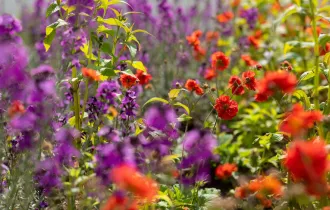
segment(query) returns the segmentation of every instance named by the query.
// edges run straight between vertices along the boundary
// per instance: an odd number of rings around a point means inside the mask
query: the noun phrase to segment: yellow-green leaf
[[[141,70],[145,72],[147,71],[146,67],[144,65],[141,61],[133,61],[131,65],[136,69]]]
[[[190,111],[189,107],[184,104],[183,104],[179,102],[178,102],[173,105],[175,106],[179,106],[183,108],[184,110],[185,108],[185,112],[186,111],[188,115],[190,115]]]
[[[168,94],[169,98],[172,100],[178,97],[179,93],[180,93],[181,89],[172,89]]]
[[[148,104],[150,103],[157,102],[161,102],[166,104],[170,103],[168,101],[162,98],[156,97],[154,97],[150,99],[143,105],[143,107]]]

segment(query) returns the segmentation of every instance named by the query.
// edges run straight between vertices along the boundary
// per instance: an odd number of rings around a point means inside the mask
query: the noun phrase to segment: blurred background
[[[31,7],[34,0],[0,0],[1,4],[0,5],[0,14],[4,13],[8,13],[18,15],[21,8],[24,7]],[[183,5],[190,5],[195,2],[194,1],[194,0],[172,0],[178,2]],[[156,3],[160,0],[152,0],[148,2],[152,2]]]

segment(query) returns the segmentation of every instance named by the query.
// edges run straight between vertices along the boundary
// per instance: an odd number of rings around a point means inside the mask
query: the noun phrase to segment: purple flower
[[[12,16],[8,14],[4,14],[0,16],[0,42],[1,40],[13,38],[16,34],[22,31],[22,27],[20,21],[16,19]]]
[[[35,175],[35,180],[37,184],[37,185],[45,194],[49,194],[53,189],[60,188],[62,187],[61,178],[62,171],[61,171],[59,165],[58,167],[58,162],[51,158],[45,159],[47,160],[42,161],[37,165]]]
[[[155,130],[163,132],[168,137],[174,139],[178,137],[178,133],[177,129],[179,125],[175,111],[171,108],[167,106],[164,106],[160,108],[156,107],[152,107],[147,110],[144,116],[144,121],[149,130]]]
[[[97,91],[97,95],[96,95],[100,100],[100,101],[104,102],[107,106],[111,105],[115,105],[115,100],[118,94],[120,94],[120,87],[117,81],[106,81],[102,83],[101,83],[98,88]]]
[[[86,110],[88,114],[89,119],[91,122],[95,122],[100,116],[100,114],[104,112],[103,108],[104,103],[103,103],[100,101],[95,97],[90,97],[87,103]]]
[[[258,9],[256,8],[251,8],[249,9],[243,10],[240,15],[242,18],[246,19],[246,20],[248,24],[250,29],[252,30],[254,29],[258,19]]]
[[[137,97],[135,92],[130,90],[128,90],[125,95],[120,106],[121,110],[120,115],[123,120],[127,120],[131,117],[135,117],[137,113],[139,106],[136,101],[136,97]]]
[[[190,171],[182,175],[182,182],[186,184],[193,184],[198,181],[203,181],[201,180],[207,181],[209,178],[210,169],[208,164],[210,160],[217,158],[213,153],[214,148],[217,146],[217,142],[212,133],[206,130],[192,130],[186,134],[183,140],[183,149],[187,154],[182,160],[178,167],[181,169],[186,169],[184,170],[190,169]]]
[[[12,42],[6,42],[1,44],[0,45],[0,89],[2,88],[6,88],[11,85],[15,84],[15,86],[19,83],[25,82],[23,81],[26,80],[25,66],[26,68],[28,61],[28,55],[25,48],[22,46],[18,44],[16,44]]]
[[[135,159],[134,148],[130,145],[128,141],[129,139],[125,140],[127,141],[117,143],[113,142],[108,144],[102,145],[97,148],[97,154],[96,156],[97,166],[95,170],[97,176],[99,176],[102,180],[104,184],[109,184],[110,181],[109,178],[110,171],[113,167],[124,163],[132,165],[135,165]]]

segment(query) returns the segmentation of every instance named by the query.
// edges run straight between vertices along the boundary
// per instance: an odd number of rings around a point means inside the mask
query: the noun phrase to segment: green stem
[[[315,9],[316,5],[313,4],[313,0],[309,0],[311,9],[312,28],[313,32],[314,44],[314,50],[315,58],[314,62],[315,68],[314,87],[314,94],[315,92],[314,98],[314,102],[315,110],[320,110],[319,95],[319,87],[320,83],[319,78],[319,46],[317,30],[316,26]],[[322,123],[318,123],[318,128],[319,136],[323,137],[323,128]]]
[[[79,117],[80,112],[79,95],[78,90],[79,92],[79,86],[77,78],[77,69],[74,67],[72,70],[72,79],[74,80],[73,83],[73,90],[74,106],[75,124],[75,128],[78,130],[80,130],[80,115]]]
[[[85,80],[85,88],[84,97],[82,111],[81,116],[80,120],[81,118],[81,122],[82,124],[82,119],[83,121],[85,111],[88,98],[88,90],[89,80],[87,77]]]

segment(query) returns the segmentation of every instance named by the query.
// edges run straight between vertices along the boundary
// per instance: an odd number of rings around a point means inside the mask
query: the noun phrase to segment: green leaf
[[[192,119],[192,117],[186,114],[182,114],[181,116],[177,118],[179,122],[181,122],[188,121]]]
[[[97,29],[97,33],[104,33],[113,37],[114,37],[116,33],[115,30],[110,29],[106,27],[103,25],[99,25]]]
[[[97,57],[92,53],[90,53],[89,49],[89,45],[90,44],[86,43],[81,47],[80,48],[80,49],[84,54],[86,58],[93,60],[97,60]]]
[[[50,4],[46,11],[46,18],[47,18],[52,14],[60,10],[60,7],[56,4],[58,3],[53,2],[55,3]]]
[[[150,103],[157,102],[161,102],[166,104],[170,103],[168,101],[162,98],[156,97],[154,97],[150,99],[143,105],[143,107],[148,104]]]
[[[43,43],[45,48],[46,52],[48,51],[54,38],[56,34],[56,29],[63,26],[67,25],[69,24],[65,21],[61,19],[58,19],[57,21],[53,23],[46,27],[46,35]]]
[[[307,71],[302,74],[301,75],[299,79],[301,81],[305,81],[310,79],[314,77],[315,75],[316,74],[312,71]]]
[[[104,42],[101,47],[101,51],[107,53],[107,54],[111,54],[112,53],[111,49],[112,51],[112,45],[111,47],[110,43]]]
[[[190,115],[190,111],[189,107],[184,104],[183,104],[179,102],[176,103],[172,105],[177,106],[179,106],[183,108],[184,110],[185,108],[185,112],[186,111],[188,115]]]
[[[97,18],[97,22],[102,23],[103,23],[114,26],[118,26],[124,29],[126,33],[130,32],[130,29],[125,25],[123,21],[117,20],[119,19],[113,18],[103,19],[103,18],[98,16]]]
[[[131,43],[127,43],[124,45],[126,45],[130,53],[132,59],[134,59],[137,53],[137,49],[135,45]]]
[[[153,36],[153,35],[148,32],[148,31],[140,29],[139,29],[132,31],[132,34],[139,33],[143,33]]]
[[[318,41],[319,39],[319,43],[320,47],[323,47],[321,48],[325,47],[325,46],[329,41],[330,43],[330,34],[320,34]]]
[[[305,105],[305,106],[308,110],[311,106],[310,100],[306,93],[304,92],[306,91],[300,90],[296,90],[293,94],[293,96],[300,100],[301,101],[303,101]]]
[[[295,6],[297,5],[293,5],[289,7],[288,7],[277,20],[276,19],[274,23],[275,25],[275,26],[286,21],[287,18],[292,15],[299,12],[300,10],[301,12],[301,7]]]
[[[116,74],[114,70],[115,69],[107,68],[101,68],[101,75],[109,77],[113,77],[117,75]]]
[[[172,89],[168,94],[169,98],[172,100],[177,98],[181,90],[182,89]]]

